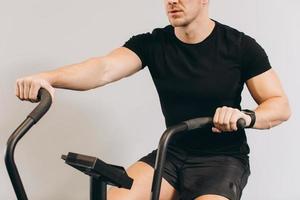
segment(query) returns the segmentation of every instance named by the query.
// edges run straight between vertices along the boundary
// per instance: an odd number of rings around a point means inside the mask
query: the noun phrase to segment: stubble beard
[[[169,20],[170,24],[174,27],[184,27],[188,25],[189,23],[189,21],[185,19],[170,19],[169,17]]]

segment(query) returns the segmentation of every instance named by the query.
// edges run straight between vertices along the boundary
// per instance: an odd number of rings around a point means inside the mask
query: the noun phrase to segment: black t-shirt
[[[127,41],[123,46],[136,53],[141,60],[143,68],[147,65],[159,95],[162,111],[164,115],[167,128],[182,121],[198,117],[213,116],[217,107],[226,106],[240,109],[241,95],[245,81],[270,69],[271,67],[267,56],[264,50],[254,39],[239,31],[215,21],[216,24],[211,34],[202,42],[195,44],[188,44],[181,41],[177,38],[171,25],[161,28],[154,29],[152,33],[141,34],[134,36]],[[231,155],[246,158],[248,157],[249,150],[244,129],[236,132],[216,134],[211,131],[211,128],[204,128],[191,131],[174,139],[171,145],[187,150],[191,153],[204,155],[219,154]]]

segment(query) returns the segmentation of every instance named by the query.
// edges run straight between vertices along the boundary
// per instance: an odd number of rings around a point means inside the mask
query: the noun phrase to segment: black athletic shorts
[[[231,200],[240,200],[242,193],[242,191],[246,184],[250,174],[249,161],[246,163],[235,157],[225,155],[201,156],[197,156],[188,154],[184,151],[177,148],[168,147],[168,151],[163,176],[178,192],[181,200],[192,200],[202,195],[209,194],[213,194],[223,196]],[[148,164],[154,168],[156,155],[156,150],[139,160]]]

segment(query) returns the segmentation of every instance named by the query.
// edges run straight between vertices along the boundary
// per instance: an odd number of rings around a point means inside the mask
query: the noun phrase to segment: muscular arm
[[[258,105],[255,110],[256,116],[256,121],[253,128],[258,129],[268,129],[277,125],[285,121],[290,117],[291,113],[287,97],[285,95],[279,80],[274,70],[271,69],[250,79],[246,83],[248,88],[252,96]],[[247,127],[250,123],[252,119],[247,115],[237,109],[232,108],[224,106],[217,109],[214,116],[214,127],[212,128],[213,132],[219,133],[223,131],[232,131],[237,130],[236,121],[240,118],[245,118]]]
[[[16,85],[16,95],[23,100],[36,100],[37,92],[40,87],[45,87],[53,95],[54,91],[53,87],[58,88],[62,88],[76,90],[87,90],[106,85],[107,84],[116,81],[133,74],[141,69],[141,61],[135,53],[124,47],[116,49],[107,55],[102,57],[91,58],[83,62],[76,64],[64,66],[51,71],[38,74],[18,79]]]
[[[254,124],[254,128],[259,129],[268,129],[277,125],[287,120],[290,116],[291,112],[288,100],[283,90],[279,80],[274,70],[271,69],[261,74],[250,79],[246,83],[248,88],[252,96],[258,105],[259,106],[255,109],[256,117],[256,123]]]
[[[141,66],[141,62],[139,58],[130,50],[126,48],[122,47],[113,51],[106,56],[100,57],[91,58],[85,61],[80,63],[62,67],[50,72],[45,74],[49,81],[53,87],[69,89],[80,90],[87,90],[102,86],[115,81],[119,80],[123,78],[131,75],[140,70]]]

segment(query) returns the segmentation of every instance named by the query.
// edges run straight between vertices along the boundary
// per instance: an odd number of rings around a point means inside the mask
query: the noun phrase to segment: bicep
[[[246,84],[249,90],[249,91],[256,103],[260,104],[265,101],[271,98],[278,97],[285,97],[285,95],[279,79],[276,73],[273,69],[271,69],[263,73],[253,77],[246,81]]]
[[[141,69],[142,68],[142,64],[141,60],[134,52],[129,49],[125,47],[120,47],[114,50],[104,57],[104,59],[107,64],[106,76],[107,76],[110,81],[111,82],[116,81],[123,78],[131,75],[135,73]]]

